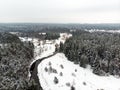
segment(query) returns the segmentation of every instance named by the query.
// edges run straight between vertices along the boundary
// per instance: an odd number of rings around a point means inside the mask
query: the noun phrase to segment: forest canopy
[[[120,76],[120,34],[114,33],[100,33],[102,32],[96,33],[91,33],[84,31],[76,31],[78,32],[73,32],[73,37],[67,39],[64,45],[60,45],[63,47],[60,47],[60,51],[65,53],[65,54],[69,60],[75,63],[80,65],[80,66],[85,68],[88,65],[90,65],[94,73],[98,75],[105,75],[107,74],[116,75]]]
[[[33,50],[34,48],[33,44],[29,42],[21,42],[19,38],[17,36],[7,33],[0,33],[0,90],[28,90],[32,85],[33,84],[29,81],[28,76],[29,65],[32,60],[34,52]]]

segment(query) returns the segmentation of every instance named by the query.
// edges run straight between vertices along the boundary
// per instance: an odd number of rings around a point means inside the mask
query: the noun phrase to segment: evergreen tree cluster
[[[46,33],[45,38],[43,39],[48,40],[58,39],[60,37],[59,33]]]
[[[73,33],[73,37],[67,39],[64,45],[60,45],[60,51],[64,52],[65,54],[68,59],[69,60],[75,63],[80,65],[80,66],[85,68],[88,65],[90,65],[93,70],[93,74],[94,73],[98,75],[106,75],[110,74],[112,75],[116,75],[120,76],[120,34],[114,33],[91,33],[78,31]]]
[[[22,43],[24,42],[21,42],[19,38],[17,36],[7,33],[3,34],[3,32],[0,37],[1,39],[0,40],[4,40],[4,42],[1,41],[0,46],[0,90],[31,90],[28,88],[31,88],[34,83],[35,82],[30,82],[28,76],[29,66],[34,54],[33,51],[34,47],[32,43],[28,42]]]
[[[1,32],[0,35],[0,43],[14,43],[12,42],[19,43],[20,41],[20,39],[15,35],[9,34],[11,33]]]
[[[52,33],[48,32],[43,34],[39,32],[29,31],[30,32],[25,32],[18,34],[18,36],[23,37],[28,37],[35,38],[39,38],[41,40],[51,40],[58,39],[60,37],[59,33],[55,32]]]

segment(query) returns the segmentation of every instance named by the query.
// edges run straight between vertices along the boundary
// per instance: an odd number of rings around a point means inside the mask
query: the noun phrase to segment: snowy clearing
[[[44,90],[120,90],[120,79],[118,79],[112,76],[107,77],[103,76],[98,76],[92,73],[92,70],[89,68],[85,69],[79,66],[80,65],[75,65],[75,64],[67,60],[67,58],[62,53],[58,53],[58,54],[47,59],[46,59],[39,64],[38,69],[38,74],[39,80],[43,89]]]
[[[30,65],[29,67],[31,67],[31,66],[35,61],[44,57],[46,57],[53,54],[55,51],[55,45],[59,45],[61,41],[63,43],[64,43],[66,39],[72,37],[72,34],[64,33],[60,33],[60,37],[58,39],[54,40],[40,40],[37,38],[23,37],[19,37],[21,41],[25,42],[28,41],[32,42],[34,45],[34,56],[33,60]],[[31,76],[30,73],[30,71],[28,76],[30,77]]]
[[[40,58],[48,56],[54,53],[55,51],[55,46],[56,44],[59,45],[61,41],[63,44],[66,40],[68,38],[72,37],[72,34],[64,33],[60,33],[60,37],[58,39],[54,40],[40,40],[37,38],[23,37],[18,37],[22,40],[20,41],[26,42],[24,41],[29,41],[33,43],[34,45],[34,60],[40,59]]]

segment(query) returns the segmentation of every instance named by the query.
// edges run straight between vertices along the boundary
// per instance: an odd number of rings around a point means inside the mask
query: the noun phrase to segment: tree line
[[[108,75],[108,74],[112,75],[116,75],[120,76],[120,34],[114,33],[100,33],[102,32],[96,33],[91,33],[84,31],[76,31],[78,32],[73,32],[73,37],[70,38],[66,40],[65,44],[60,43],[60,47],[59,51],[64,53],[65,55],[68,59],[76,64],[78,64],[82,67],[86,68],[88,64],[89,65],[90,65],[94,73],[98,75]]]

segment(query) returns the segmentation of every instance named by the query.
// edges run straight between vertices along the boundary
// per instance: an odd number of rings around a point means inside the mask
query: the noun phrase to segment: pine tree
[[[62,52],[63,52],[64,48],[64,46],[62,42],[60,42],[60,47],[59,51]]]

